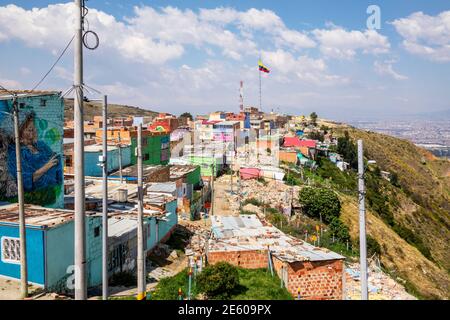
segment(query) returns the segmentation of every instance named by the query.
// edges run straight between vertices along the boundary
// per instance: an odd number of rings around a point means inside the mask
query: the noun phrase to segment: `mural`
[[[26,203],[52,207],[63,207],[63,158],[62,148],[63,125],[63,103],[58,94],[43,98],[42,96],[19,99],[21,104],[20,111],[20,135],[22,171]],[[11,101],[5,100],[0,102],[0,201],[17,202],[17,177],[16,154],[12,116],[7,113],[12,113]]]

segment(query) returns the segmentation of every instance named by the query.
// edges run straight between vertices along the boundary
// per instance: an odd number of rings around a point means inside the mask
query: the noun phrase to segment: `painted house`
[[[167,165],[170,160],[170,134],[163,132],[157,132],[143,131],[142,152],[143,160],[143,164],[150,165]],[[137,145],[137,131],[133,131],[131,135],[131,164],[133,165],[137,164],[137,156],[135,152]]]
[[[93,177],[101,177],[103,174],[102,167],[98,164],[100,164],[99,159],[103,152],[103,147],[100,145],[91,145],[89,146],[85,146],[85,157],[84,155],[85,163],[85,175]],[[114,146],[107,146],[107,164],[109,173],[119,170],[120,166],[119,161],[119,148]],[[129,166],[131,163],[131,150],[130,146],[123,146],[120,151],[122,164],[122,168]]]
[[[108,221],[109,244],[110,242],[108,272],[110,276],[116,273],[135,270],[137,258],[137,228],[136,209],[134,204],[114,204],[110,205],[112,211],[111,217]],[[178,222],[178,217],[176,211],[177,204],[176,199],[163,196],[151,197],[145,196],[144,223],[144,250],[149,254],[160,243],[167,241],[173,232]]]
[[[74,215],[73,211],[54,209],[48,209],[36,206],[26,205],[25,209],[26,219],[26,232],[28,275],[29,282],[49,290],[63,293],[70,292],[70,281],[73,276],[74,254]],[[18,205],[14,204],[0,207],[0,238],[1,244],[0,277],[20,280],[20,249],[19,234]],[[88,287],[93,287],[101,284],[101,255],[102,251],[101,236],[101,216],[91,213],[86,214],[86,239],[88,244],[86,254]]]
[[[236,144],[237,144],[237,137],[238,131],[240,127],[240,122],[238,121],[222,121],[224,122],[220,122],[213,125],[213,141],[222,142],[232,142]]]
[[[26,202],[46,207],[59,208],[64,208],[64,193],[63,170],[64,155],[63,150],[64,124],[64,103],[60,92],[48,91],[13,91],[18,97],[20,136],[21,146],[22,170]],[[17,174],[13,124],[12,117],[13,108],[11,95],[5,91],[0,91],[0,201],[15,202],[17,197]],[[45,165],[50,162],[50,167]]]
[[[201,174],[202,177],[210,177],[213,175],[216,177],[223,167],[223,155],[219,154],[214,155],[206,153],[202,154],[195,153],[197,154],[192,154],[186,157],[190,164],[200,166]]]

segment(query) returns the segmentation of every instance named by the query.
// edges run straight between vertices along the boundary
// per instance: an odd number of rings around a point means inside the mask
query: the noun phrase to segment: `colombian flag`
[[[258,63],[259,67],[259,71],[265,72],[266,73],[270,73],[270,70],[265,66],[263,64],[261,60],[259,60]]]

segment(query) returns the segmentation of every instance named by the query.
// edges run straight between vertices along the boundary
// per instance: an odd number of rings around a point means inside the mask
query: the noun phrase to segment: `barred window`
[[[20,238],[3,237],[1,241],[1,253],[2,261],[8,263],[20,263]]]

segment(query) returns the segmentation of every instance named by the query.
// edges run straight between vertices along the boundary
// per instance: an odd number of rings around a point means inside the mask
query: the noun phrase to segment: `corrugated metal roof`
[[[168,193],[173,194],[171,193],[176,192],[176,183],[174,182],[165,182],[163,183],[151,183],[147,185],[147,192],[149,193],[153,192],[156,193]]]
[[[285,234],[273,226],[266,226],[258,219],[256,215],[241,215],[238,217],[222,217],[216,216],[212,217],[212,230],[216,239],[211,239],[209,248],[210,252],[219,251],[265,250],[267,250],[268,245],[273,255],[284,261],[290,262],[301,261],[314,261],[337,260],[344,259],[344,257],[327,249],[315,247],[308,243]]]
[[[52,227],[63,224],[70,221],[74,219],[74,211],[69,210],[55,209],[45,208],[37,206],[29,205],[25,205],[25,217],[27,226]],[[9,204],[11,205],[0,206],[0,223],[10,223],[14,224],[19,223],[18,204]],[[96,215],[96,213],[90,212],[86,212],[87,217],[88,216]]]
[[[126,218],[111,218],[109,219],[108,220],[108,236],[111,237],[120,237],[125,234],[129,233],[137,229],[137,223],[136,219]]]

